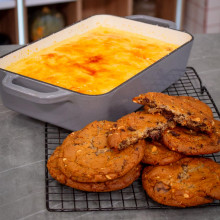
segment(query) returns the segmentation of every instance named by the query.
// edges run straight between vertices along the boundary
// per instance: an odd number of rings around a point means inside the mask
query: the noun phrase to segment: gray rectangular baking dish
[[[166,20],[158,19],[147,16],[137,15],[124,18],[108,15],[96,15],[75,24],[59,32],[9,54],[0,59],[0,91],[3,103],[8,108],[31,117],[62,127],[69,130],[77,130],[82,128],[89,123],[95,120],[107,120],[114,121],[123,116],[141,107],[131,101],[133,97],[150,91],[161,92],[181,77],[184,73],[192,45],[193,38],[190,34],[172,29],[175,28],[175,23]],[[155,34],[156,37],[167,39],[171,38],[175,43],[179,40],[184,42],[177,49],[153,64],[122,84],[106,94],[98,95],[86,95],[71,91],[14,73],[4,70],[5,67],[16,60],[24,57],[25,51],[30,51],[37,47],[38,49],[50,46],[54,39],[60,41],[66,36],[70,37],[71,34],[80,32],[84,29],[92,28],[100,24],[118,28],[124,30],[132,30],[132,32],[141,34],[147,32]]]

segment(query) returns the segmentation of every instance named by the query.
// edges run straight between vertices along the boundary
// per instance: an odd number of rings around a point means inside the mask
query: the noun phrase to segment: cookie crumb
[[[197,118],[192,119],[197,122],[201,121],[199,120],[201,119],[197,117]]]
[[[124,129],[124,126],[120,126],[119,125],[118,130]]]
[[[155,145],[152,149],[152,152],[156,152],[157,151],[157,147]]]
[[[189,195],[185,193],[184,194],[184,198],[189,198]]]
[[[108,175],[106,175],[107,180],[108,179],[113,179]]]

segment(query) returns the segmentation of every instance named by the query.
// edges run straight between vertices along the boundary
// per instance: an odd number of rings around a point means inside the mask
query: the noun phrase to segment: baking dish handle
[[[176,24],[174,22],[167,20],[159,18],[149,16],[145,15],[132,15],[130,16],[125,17],[132,20],[133,20],[142,22],[150,24],[159,25],[157,26],[167,27],[173,29],[177,29]]]
[[[2,87],[4,91],[10,94],[30,101],[35,103],[42,104],[52,104],[60,102],[69,100],[69,96],[71,95],[71,92],[60,88],[53,88],[48,85],[45,86],[51,90],[42,92],[43,91],[38,91],[34,89],[23,86],[13,82],[13,81],[22,77],[15,75],[7,74],[2,81]],[[38,84],[37,81],[33,81],[35,88]],[[32,80],[31,79],[25,79],[30,81],[28,82],[32,82]],[[39,83],[39,84],[42,88],[42,83]]]

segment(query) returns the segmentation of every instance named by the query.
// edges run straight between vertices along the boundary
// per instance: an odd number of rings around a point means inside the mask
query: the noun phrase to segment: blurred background
[[[126,16],[138,14],[147,15],[174,21],[176,24],[178,29],[187,31],[193,34],[200,33],[220,33],[220,0],[0,0],[0,45],[9,44],[22,44],[32,42],[64,28],[66,26],[83,19],[96,14],[110,14],[120,16]]]

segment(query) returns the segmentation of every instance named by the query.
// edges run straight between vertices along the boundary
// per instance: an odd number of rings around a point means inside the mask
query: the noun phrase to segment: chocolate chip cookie
[[[174,163],[163,166],[153,166],[145,168],[142,174],[142,183],[144,188],[147,193],[151,198],[159,203],[170,206],[183,207],[195,206],[213,202],[216,199],[220,200],[220,164],[217,163],[210,159],[204,158],[184,158]]]
[[[93,192],[105,192],[119,190],[124,188],[128,186],[134,182],[140,175],[141,169],[142,166],[139,164],[131,169],[130,171],[123,176],[113,180],[109,180],[105,182],[89,183],[73,181],[73,180],[66,177],[59,169],[57,165],[60,150],[61,146],[56,148],[56,149],[49,159],[47,164],[48,170],[51,176],[59,182],[66,185],[79,190]]]
[[[143,157],[144,153],[144,141],[140,141],[134,145],[130,145],[129,147],[122,151],[115,150],[110,148],[107,143],[107,138],[109,130],[113,126],[114,122],[104,121],[94,121],[81,130],[69,135],[63,143],[60,149],[57,166],[62,173],[69,179],[73,181],[82,182],[104,182],[110,180],[116,179],[123,176],[133,168],[139,164]]]
[[[187,128],[178,126],[172,129],[168,129],[164,132],[162,136],[163,142],[169,149],[187,155],[201,155],[215,153],[220,151],[220,147],[219,136],[214,132],[215,133],[209,135],[205,133],[202,133],[197,131],[191,130]]]
[[[174,125],[172,124],[174,123],[168,122],[166,118],[159,114],[146,114],[145,112],[139,111],[140,112],[135,112],[127,115],[119,119],[113,126],[108,137],[108,143],[110,147],[115,148],[121,150],[131,145],[131,144],[135,144],[138,140],[143,139],[147,137],[152,137],[150,138],[156,139],[160,138],[162,132],[167,128]]]
[[[213,127],[214,125],[213,116],[209,106],[202,102],[192,97],[190,98],[186,96],[170,96],[162,93],[150,92],[148,93],[139,95],[138,97],[132,98],[134,102],[139,104],[146,105],[145,109],[149,113],[153,113],[159,112],[163,115],[170,120],[173,120],[183,126],[187,126],[191,129],[197,130],[209,133],[212,133],[214,129]]]

